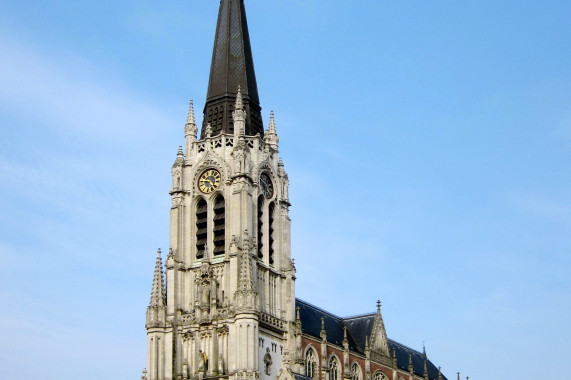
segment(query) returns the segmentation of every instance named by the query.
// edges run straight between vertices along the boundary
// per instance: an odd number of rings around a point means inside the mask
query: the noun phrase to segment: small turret
[[[193,105],[193,101],[191,99],[190,102],[185,129],[186,151],[187,153],[190,152],[192,143],[196,142],[197,134],[197,126],[195,120]]]
[[[267,145],[272,152],[277,152],[278,148],[279,138],[276,131],[276,128],[274,116],[274,112],[272,110],[270,114],[270,119],[268,128],[264,135],[264,140]]]
[[[165,289],[164,279],[163,275],[162,266],[161,250],[158,248],[154,273],[152,289],[151,293],[150,306],[165,306],[166,297],[164,289]]]
[[[163,275],[161,254],[161,250],[158,248],[154,274],[149,307],[147,308],[146,323],[147,328],[163,326],[166,319],[166,297],[165,284]]]
[[[175,160],[175,165],[180,164],[182,164],[184,161],[184,155],[183,151],[182,146],[179,146],[177,152],[177,156]]]
[[[234,110],[232,114],[233,119],[234,137],[236,138],[241,137],[245,135],[246,123],[246,112],[244,109],[243,99],[240,86],[238,86],[235,105],[234,106]]]
[[[191,125],[195,124],[195,119],[193,106],[193,102],[194,101],[190,100],[189,109],[187,117],[187,125]]]
[[[182,167],[184,163],[184,156],[182,146],[179,145],[176,158],[171,169],[172,179],[172,188],[171,195],[176,191],[181,189],[183,185],[182,180],[183,169]]]

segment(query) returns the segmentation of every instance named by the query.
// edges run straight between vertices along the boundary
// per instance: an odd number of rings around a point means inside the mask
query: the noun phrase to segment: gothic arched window
[[[258,258],[262,258],[263,256],[263,211],[264,199],[262,195],[258,198],[258,238],[257,236],[258,242]]]
[[[214,255],[220,255],[224,254],[225,250],[225,201],[223,195],[218,195],[214,203],[214,235],[213,239],[214,247]]]
[[[360,368],[358,364],[355,361],[351,367],[351,379],[354,380],[361,380],[362,378],[362,373]]]
[[[338,377],[339,371],[339,364],[337,358],[334,356],[332,356],[329,361],[330,380],[339,380],[339,375]]]
[[[207,231],[208,209],[207,204],[204,198],[200,198],[196,205],[196,258],[203,258],[207,241]]]
[[[269,264],[272,265],[274,264],[274,257],[273,259],[274,253],[274,228],[275,214],[274,216],[275,210],[275,205],[272,201],[272,203],[270,203],[268,217],[269,215],[269,225],[268,238],[269,242],[268,246],[269,256]]]
[[[377,371],[374,375],[373,379],[376,380],[388,380],[387,376],[382,372],[381,371]]]
[[[311,347],[307,351],[305,359],[305,373],[306,377],[314,379],[318,378],[317,373],[317,358],[315,352]]]

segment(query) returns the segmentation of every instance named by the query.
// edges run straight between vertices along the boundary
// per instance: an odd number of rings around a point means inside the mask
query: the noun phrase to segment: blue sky
[[[571,79],[571,5],[568,1],[378,0],[349,1],[331,0],[246,0],[246,6],[263,115],[267,123],[270,110],[275,110],[281,152],[291,181],[292,253],[298,269],[297,296],[342,316],[373,311],[381,298],[388,336],[420,351],[425,340],[429,357],[452,379],[458,371],[472,379],[541,378],[568,361],[571,305]],[[169,171],[182,140],[188,102],[192,98],[198,111],[204,106],[218,1],[28,1],[0,2],[0,260],[1,331],[0,336],[0,379],[136,379],[146,363],[144,317],[150,291],[156,248],[168,249]]]

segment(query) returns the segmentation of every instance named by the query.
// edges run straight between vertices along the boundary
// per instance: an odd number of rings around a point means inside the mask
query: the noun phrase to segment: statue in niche
[[[201,301],[202,305],[209,305],[210,301],[210,294],[209,283],[203,283],[201,298]]]
[[[242,169],[243,154],[239,153],[233,158],[235,159],[234,163],[235,167],[235,174],[237,174],[241,173]]]
[[[265,373],[266,375],[270,375],[271,370],[272,360],[270,352],[270,347],[266,348],[266,353],[263,359],[263,360],[265,367]]]
[[[218,373],[219,375],[223,375],[224,374],[224,370],[223,355],[221,354],[219,354],[218,367]]]
[[[203,368],[205,372],[208,370],[208,358],[206,353],[201,350],[199,350],[200,358],[201,356]]]
[[[188,362],[185,358],[185,360],[183,364],[183,379],[188,379]]]
[[[245,155],[243,159],[244,161],[244,173],[248,174],[250,169],[249,166],[249,161],[247,156]]]
[[[282,185],[282,195],[283,199],[288,200],[288,193],[289,181],[287,175],[284,178],[283,176]]]
[[[175,167],[173,170],[173,189],[180,189],[181,187],[181,168],[179,167]]]

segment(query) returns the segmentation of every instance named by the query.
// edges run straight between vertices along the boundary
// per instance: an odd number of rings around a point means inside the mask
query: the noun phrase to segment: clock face
[[[270,178],[266,173],[262,173],[260,176],[260,184],[262,192],[267,199],[270,199],[273,195],[273,186],[272,182]]]
[[[221,181],[221,175],[217,170],[213,169],[208,169],[201,174],[198,180],[198,184],[199,190],[203,193],[207,194],[211,193],[220,187]]]

